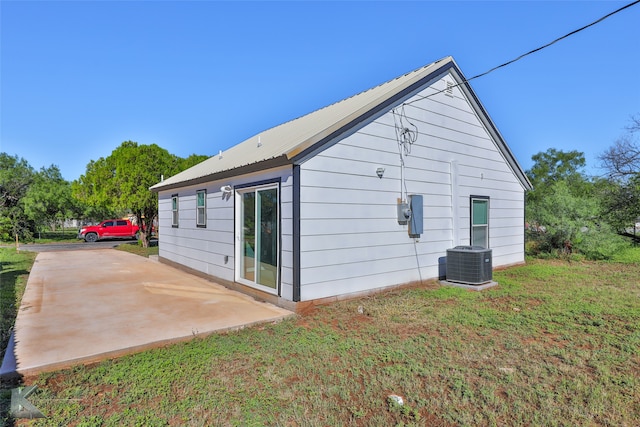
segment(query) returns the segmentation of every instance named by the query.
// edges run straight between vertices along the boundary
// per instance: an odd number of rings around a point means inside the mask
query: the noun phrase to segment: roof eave
[[[230,169],[212,173],[188,180],[165,184],[159,183],[149,188],[150,191],[158,193],[164,191],[203,184],[219,180],[235,177],[239,175],[263,171],[269,169],[280,167],[293,164],[286,156],[282,155],[277,157],[254,163]]]

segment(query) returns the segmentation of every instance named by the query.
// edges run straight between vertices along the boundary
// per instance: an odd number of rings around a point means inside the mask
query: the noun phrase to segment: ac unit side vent
[[[472,285],[478,285],[490,282],[492,281],[492,250],[476,246],[458,246],[447,250],[446,265],[446,280],[449,281]]]

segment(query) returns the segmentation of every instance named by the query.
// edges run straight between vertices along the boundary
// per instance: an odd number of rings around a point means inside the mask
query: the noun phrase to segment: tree
[[[44,223],[55,231],[57,221],[63,222],[72,216],[74,201],[72,196],[70,183],[63,178],[58,167],[52,164],[49,168],[42,168],[39,172],[35,173],[33,181],[29,187],[22,201],[25,216],[30,219],[40,228]]]
[[[629,235],[627,230],[631,225],[636,223],[638,218],[640,218],[640,173],[621,182],[610,180],[604,180],[600,187],[601,198],[603,209],[603,213],[607,220],[620,234]]]
[[[637,137],[640,132],[640,114],[631,117],[631,123],[626,128],[627,132],[615,141],[599,158],[601,162],[601,167],[607,171],[608,184],[602,194],[604,213],[610,222],[621,234],[625,234],[628,227],[640,218],[640,144]]]
[[[81,202],[79,217],[83,219],[89,219],[93,221],[99,221],[106,218],[125,214],[127,212],[117,208],[113,198],[105,188],[105,184],[113,178],[115,172],[112,167],[108,164],[106,159],[101,158],[96,161],[91,160],[86,167],[86,172],[77,180],[72,183],[72,193],[75,199]]]
[[[532,156],[534,164],[526,173],[533,187],[526,195],[527,220],[533,224],[539,224],[546,213],[539,211],[546,206],[544,202],[548,195],[554,191],[553,187],[559,182],[565,182],[573,195],[587,193],[588,181],[582,171],[586,164],[583,152],[574,151],[566,152],[552,148],[544,152],[540,152]]]
[[[0,154],[0,207],[6,208],[18,205],[19,201],[26,193],[34,178],[34,170],[25,159],[15,156],[11,156],[4,152]]]
[[[528,233],[530,253],[564,253],[580,252],[588,257],[597,259],[608,258],[624,244],[603,219],[602,208],[596,196],[598,187],[581,172],[585,165],[584,154],[577,151],[565,152],[549,148],[546,152],[536,154],[532,158],[535,162],[533,167],[527,173],[535,189],[526,194],[526,219],[530,226]]]
[[[599,156],[602,168],[606,170],[610,179],[619,181],[623,181],[640,173],[640,146],[637,140],[637,135],[640,134],[640,113],[630,118],[631,123],[627,128],[627,133],[623,135],[615,141],[613,145],[607,149],[604,153]]]
[[[149,191],[149,187],[159,182],[162,175],[168,177],[208,157],[193,155],[185,159],[172,155],[166,150],[154,144],[148,145],[140,145],[136,142],[130,141],[125,141],[106,158],[102,158],[90,162],[86,171],[73,186],[74,193],[77,197],[86,202],[95,209],[111,209],[115,211],[131,213],[141,228],[140,236],[143,246],[148,247],[151,233],[157,215],[158,201],[157,194]]]
[[[11,156],[4,152],[0,154],[0,238],[3,240],[9,240],[17,236],[23,238],[30,238],[33,230],[33,222],[26,217],[22,208],[21,203],[34,179],[34,170],[25,159],[15,156]]]
[[[576,190],[583,188],[586,181],[583,171],[586,165],[584,153],[575,150],[567,152],[551,148],[544,152],[539,152],[531,157],[535,164],[526,173],[535,189],[529,193],[534,195],[537,189],[545,189],[560,181],[566,181]]]
[[[179,159],[178,171],[182,171],[196,165],[209,158],[209,156],[203,155],[192,154],[185,158]]]

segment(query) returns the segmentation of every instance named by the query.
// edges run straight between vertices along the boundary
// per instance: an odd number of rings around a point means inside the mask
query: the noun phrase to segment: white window
[[[178,227],[178,222],[179,218],[178,211],[178,196],[179,195],[176,194],[172,195],[172,227]]]
[[[199,190],[196,194],[196,223],[197,227],[206,227],[206,190]]]
[[[473,196],[471,198],[471,246],[479,246],[485,248],[489,248],[489,226],[488,222],[489,218],[489,197]]]

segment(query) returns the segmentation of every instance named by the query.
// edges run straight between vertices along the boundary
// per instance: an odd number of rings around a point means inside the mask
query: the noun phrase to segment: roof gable
[[[457,67],[452,57],[447,57],[348,98],[262,132],[206,160],[151,187],[151,191],[161,191],[223,178],[243,173],[261,170],[282,165],[298,163],[333,144],[349,133],[393,108],[429,85],[451,70],[483,121],[498,143],[501,150],[525,189],[531,189],[529,181],[477,98]]]

